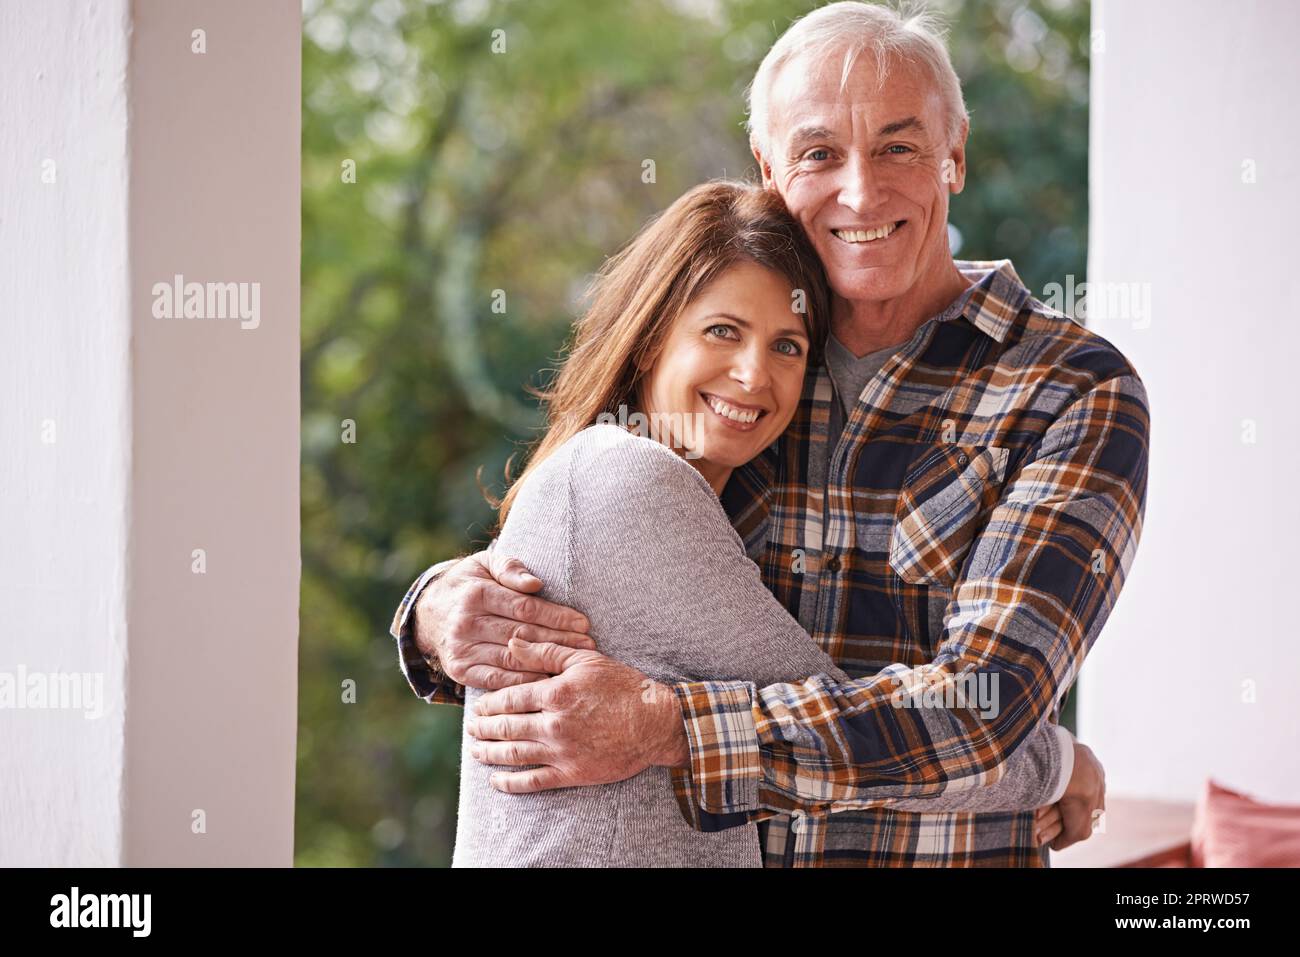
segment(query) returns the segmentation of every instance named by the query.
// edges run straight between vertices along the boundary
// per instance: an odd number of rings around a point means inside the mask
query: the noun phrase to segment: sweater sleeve
[[[598,649],[660,681],[749,681],[760,685],[819,676],[836,683],[849,677],[771,594],[708,483],[695,468],[663,446],[607,425],[587,431],[612,430],[589,438],[571,464],[570,491],[573,538],[572,574],[574,599],[591,621]],[[1062,740],[1046,721],[992,774],[947,782],[926,796],[882,787],[870,806],[932,812],[1024,810],[1044,805],[1061,784]],[[678,788],[678,802],[687,820],[700,829],[711,830],[772,816],[761,812],[724,819],[702,813]]]
[[[963,779],[942,793],[930,798],[897,799],[887,806],[894,810],[922,813],[959,812],[1006,812],[1027,810],[1054,803],[1062,796],[1073,770],[1073,735],[1064,727],[1044,722],[1036,727],[1006,763],[1002,777],[992,784],[981,787],[960,787],[973,779]]]

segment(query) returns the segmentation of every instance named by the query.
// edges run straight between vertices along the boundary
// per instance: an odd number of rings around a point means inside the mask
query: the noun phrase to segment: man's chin
[[[830,276],[830,283],[836,295],[849,302],[883,302],[895,299],[904,294],[910,285],[907,281],[910,277],[907,271],[895,266],[878,266],[854,270],[850,273]]]

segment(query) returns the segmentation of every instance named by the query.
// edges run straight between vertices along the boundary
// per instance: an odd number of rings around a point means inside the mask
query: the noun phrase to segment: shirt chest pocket
[[[906,582],[930,586],[951,587],[970,549],[982,517],[996,503],[1005,480],[1009,449],[999,447],[946,444],[927,449],[910,469],[900,489],[889,546],[889,564],[895,573]]]

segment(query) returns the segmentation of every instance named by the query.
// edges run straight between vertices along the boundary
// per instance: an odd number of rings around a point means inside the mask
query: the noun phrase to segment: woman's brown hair
[[[601,413],[617,415],[620,405],[633,409],[639,380],[652,369],[673,325],[686,306],[715,278],[734,264],[748,261],[775,271],[804,295],[792,300],[792,310],[802,301],[802,318],[810,340],[809,361],[818,364],[829,326],[829,288],[817,254],[777,193],[750,184],[731,181],[712,181],[692,188],[640,230],[628,244],[606,262],[588,289],[589,308],[576,323],[567,356],[548,390],[529,389],[547,405],[546,432],[533,451],[528,465],[496,506],[503,526],[515,495],[532,470],[571,437],[596,422]]]

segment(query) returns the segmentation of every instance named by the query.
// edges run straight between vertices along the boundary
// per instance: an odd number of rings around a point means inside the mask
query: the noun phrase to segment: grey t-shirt
[[[901,349],[905,343],[894,344],[858,358],[832,334],[828,336],[825,352],[825,361],[840,402],[832,404],[831,436],[837,438],[866,385],[879,371],[888,359]]]
[[[832,444],[837,440],[847,419],[866,385],[892,356],[906,345],[904,341],[858,358],[831,333],[826,340],[825,359],[830,375],[841,401],[832,404],[830,425]],[[956,315],[964,309],[979,285],[971,282],[940,315],[945,316]]]
[[[764,685],[822,675],[836,683],[850,679],[772,595],[706,479],[684,459],[657,442],[612,425],[594,425],[573,436],[540,465],[524,483],[493,549],[517,558],[546,583],[541,596],[586,613],[598,650],[663,682],[688,679],[743,680]],[[762,866],[756,823],[710,833],[692,830],[678,809],[669,770],[658,766],[615,784],[518,794],[493,790],[488,777],[499,768],[476,761],[468,752],[475,740],[463,732],[460,798],[453,866]],[[879,787],[880,806],[913,812],[1028,810],[1056,799],[1064,782],[1064,740],[1045,722],[1009,757],[1000,780],[980,788],[972,781],[954,782],[944,794],[928,798],[900,797],[901,785]],[[467,687],[465,703],[469,709],[483,692]]]

